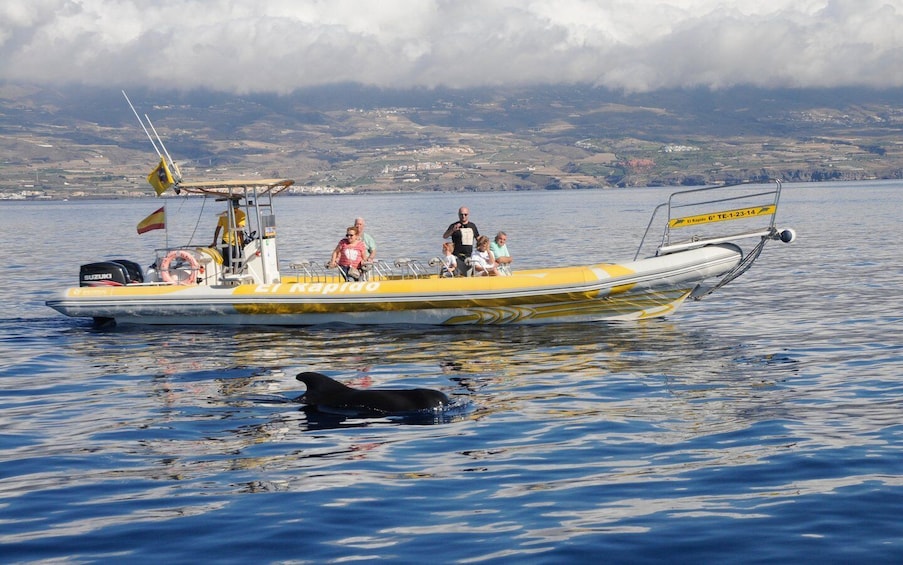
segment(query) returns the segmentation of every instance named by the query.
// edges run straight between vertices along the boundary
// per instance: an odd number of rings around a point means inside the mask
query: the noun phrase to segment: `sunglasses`
[[[465,217],[469,215],[470,214],[464,213],[459,213],[458,215],[461,217]]]
[[[350,233],[346,233],[346,237],[353,237],[357,234]]]

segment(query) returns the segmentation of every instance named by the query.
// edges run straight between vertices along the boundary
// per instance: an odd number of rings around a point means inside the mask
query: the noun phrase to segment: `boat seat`
[[[289,263],[289,268],[299,276],[311,280],[319,281],[324,279],[325,275],[319,264],[313,261],[301,259],[297,259]]]
[[[388,279],[392,274],[392,266],[387,262],[383,260],[377,260],[370,263],[370,272],[365,272],[367,276],[367,280]]]
[[[395,260],[395,267],[401,269],[401,278],[420,278],[429,275],[429,271],[424,266],[418,259],[404,258],[399,258]]]
[[[446,270],[445,266],[445,262],[442,258],[438,257],[434,257],[428,261],[429,266],[433,267],[437,269],[437,276],[441,278],[449,278],[456,275],[450,273]]]
[[[475,270],[475,266],[471,257],[467,257],[464,261],[467,267],[466,271],[465,276],[469,277],[473,277]]]

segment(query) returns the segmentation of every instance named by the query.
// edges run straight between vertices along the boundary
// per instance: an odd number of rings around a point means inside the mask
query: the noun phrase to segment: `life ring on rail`
[[[200,270],[200,266],[198,260],[189,251],[181,250],[174,250],[165,255],[160,264],[160,274],[163,281],[170,283],[184,285],[192,285],[196,283],[197,277]],[[188,276],[183,279],[182,276],[187,270]]]

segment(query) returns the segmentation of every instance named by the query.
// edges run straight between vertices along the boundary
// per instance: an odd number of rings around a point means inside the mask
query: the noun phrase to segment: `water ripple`
[[[7,315],[0,322],[0,547],[7,562],[196,562],[198,554],[217,562],[421,561],[424,557],[459,563],[504,562],[765,562],[897,562],[903,553],[903,529],[897,516],[903,501],[903,431],[898,400],[903,395],[900,264],[893,247],[898,186],[793,189],[785,191],[786,222],[802,235],[794,245],[767,249],[760,266],[707,300],[690,304],[668,319],[626,324],[482,328],[150,328],[102,330],[46,312],[41,300],[75,275],[52,256],[37,259],[51,266],[37,275],[34,261],[16,258],[4,270],[39,281],[27,289],[0,291]],[[585,231],[592,248],[614,249],[629,230],[647,221],[642,210],[661,193],[641,190],[527,195],[466,195],[472,210],[521,209],[526,219],[557,205],[556,226],[604,226]],[[293,401],[304,389],[293,376],[303,370],[321,371],[356,387],[427,387],[445,391],[459,409],[448,418],[416,422],[390,418],[352,418],[318,413]],[[398,197],[366,197],[373,225],[404,225],[410,213],[432,223],[436,206],[456,210],[461,195]],[[132,217],[131,202],[16,207],[11,222],[74,222],[102,205],[110,216]],[[335,199],[288,199],[286,217],[312,213],[316,230],[331,230]],[[88,242],[75,235],[64,255],[115,253],[114,242]],[[434,251],[435,243],[402,229],[395,239],[376,232],[380,240]],[[509,213],[504,216],[512,246],[537,230]],[[855,239],[838,232],[866,216],[876,222]],[[285,227],[286,241],[314,257],[313,243]],[[562,231],[554,237],[568,242],[565,258],[580,259],[584,248],[573,247]],[[557,250],[543,245],[527,261],[543,262]],[[113,238],[134,238],[131,224]]]

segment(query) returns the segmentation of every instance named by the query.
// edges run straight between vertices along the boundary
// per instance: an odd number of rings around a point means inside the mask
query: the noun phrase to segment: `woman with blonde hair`
[[[473,269],[473,276],[495,276],[499,275],[498,265],[490,249],[490,239],[484,235],[480,235],[476,240],[476,244],[472,253],[471,260],[471,265]]]

